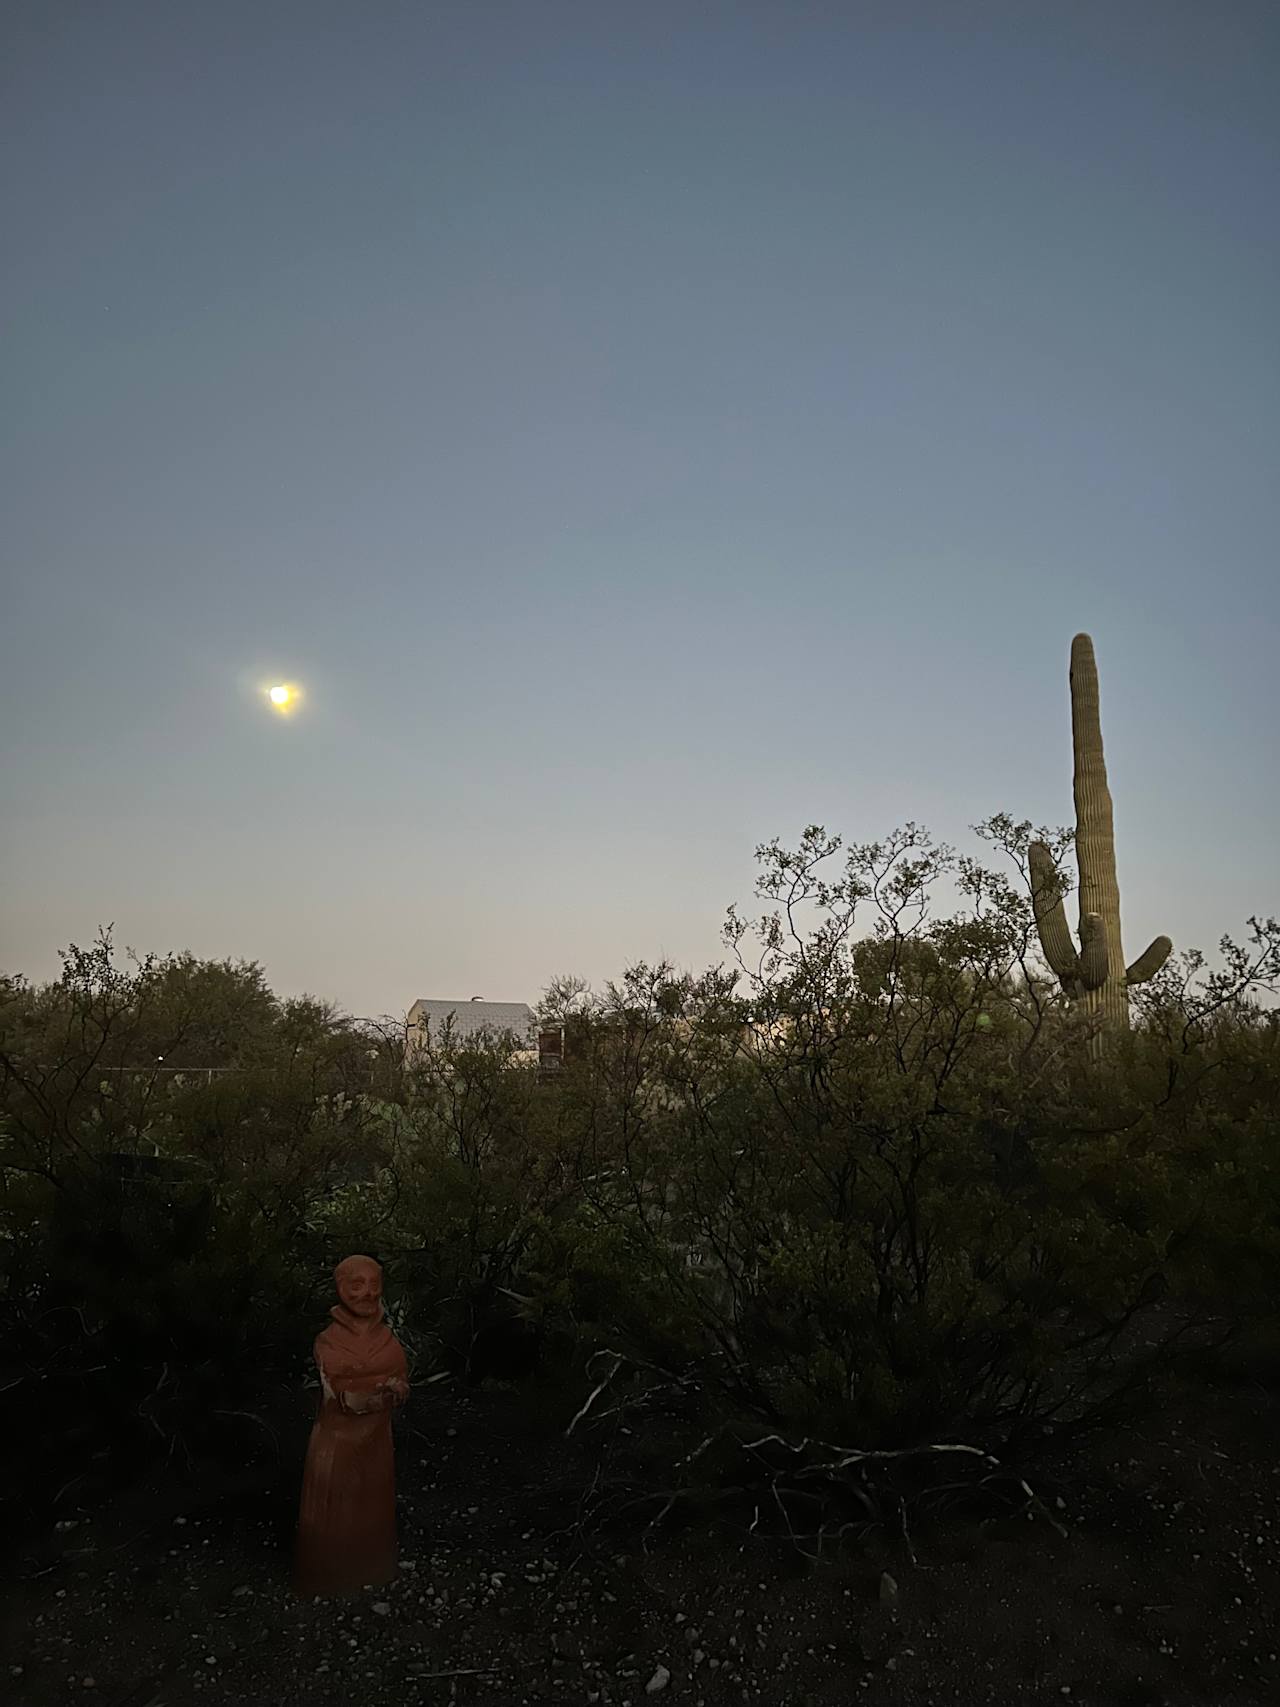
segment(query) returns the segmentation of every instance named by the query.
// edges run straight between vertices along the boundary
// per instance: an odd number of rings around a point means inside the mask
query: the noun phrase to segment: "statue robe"
[[[404,1351],[383,1319],[368,1330],[343,1304],[332,1307],[333,1324],[316,1337],[314,1353],[323,1389],[307,1452],[303,1478],[293,1583],[299,1595],[344,1595],[394,1580],[398,1571],[391,1408],[358,1415],[347,1407],[346,1395],[380,1390],[393,1377],[408,1382]],[[395,1405],[403,1404],[404,1396],[396,1393]]]

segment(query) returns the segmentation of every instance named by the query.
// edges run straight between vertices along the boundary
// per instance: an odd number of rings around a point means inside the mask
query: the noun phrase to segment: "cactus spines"
[[[1159,937],[1126,969],[1123,955],[1114,843],[1112,799],[1108,787],[1101,731],[1097,667],[1091,637],[1081,632],[1072,640],[1070,670],[1076,823],[1075,841],[1079,873],[1080,947],[1077,952],[1066,920],[1051,853],[1045,843],[1033,842],[1029,849],[1034,911],[1043,952],[1050,966],[1070,996],[1081,1000],[1086,1011],[1101,1018],[1094,1056],[1101,1052],[1101,1030],[1127,1029],[1129,1022],[1127,987],[1150,978],[1164,963],[1173,945],[1168,937]]]

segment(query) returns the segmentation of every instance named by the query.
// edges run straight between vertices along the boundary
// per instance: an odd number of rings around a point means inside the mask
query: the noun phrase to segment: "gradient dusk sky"
[[[1276,642],[1280,631],[1280,6],[1238,0],[859,4],[433,0],[9,0],[3,20],[4,488],[0,968],[52,978],[59,948],[114,920],[120,945],[260,960],[278,993],[317,992],[362,1015],[401,1011],[417,996],[534,1001],[553,973],[615,978],[633,958],[715,963],[725,906],[751,902],[755,844],[817,822],[861,842],[912,819],[964,851],[979,851],[968,826],[998,810],[1052,826],[1073,821],[1067,655],[1076,630],[1095,636],[1128,952],[1160,932],[1206,951],[1280,905]],[[307,689],[293,718],[273,715],[262,689],[280,679]]]

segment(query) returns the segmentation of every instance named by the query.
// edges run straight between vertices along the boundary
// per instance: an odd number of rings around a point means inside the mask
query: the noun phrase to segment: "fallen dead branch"
[[[830,1526],[837,1540],[853,1528],[862,1534],[896,1524],[913,1562],[917,1562],[908,1528],[908,1496],[894,1484],[894,1468],[925,1465],[944,1454],[954,1455],[957,1469],[970,1465],[982,1474],[914,1489],[912,1514],[934,1515],[948,1504],[948,1496],[983,1499],[994,1508],[978,1525],[981,1532],[993,1521],[1038,1511],[1064,1542],[1071,1533],[1053,1517],[1035,1488],[990,1452],[963,1442],[934,1442],[898,1449],[861,1450],[806,1436],[795,1442],[775,1432],[745,1439],[741,1422],[724,1422],[670,1467],[676,1471],[707,1461],[716,1452],[722,1461],[713,1477],[655,1489],[627,1476],[605,1477],[602,1492],[592,1501],[601,1478],[599,1469],[581,1507],[577,1530],[617,1520],[628,1512],[661,1501],[661,1508],[642,1531],[645,1537],[682,1501],[697,1506],[754,1498],[755,1508],[748,1534],[759,1530],[762,1504],[777,1507],[787,1540],[810,1562],[817,1563]],[[592,1355],[613,1359],[608,1373],[597,1383],[564,1431],[567,1438],[589,1414],[626,1362],[664,1377],[663,1381],[594,1414],[596,1422],[668,1397],[690,1382],[608,1348]],[[796,1533],[786,1501],[813,1504],[821,1514],[833,1503],[852,1500],[866,1512],[866,1522],[820,1523],[816,1531]],[[819,1553],[810,1553],[802,1542],[816,1540]]]

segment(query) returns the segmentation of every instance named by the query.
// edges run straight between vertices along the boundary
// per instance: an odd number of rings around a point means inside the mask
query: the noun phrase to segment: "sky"
[[[911,819],[966,853],[980,851],[969,827],[998,810],[1055,827],[1073,822],[1067,655],[1079,629],[1096,640],[1127,952],[1160,933],[1205,950],[1280,907],[1276,644],[1280,628],[1280,11],[1269,0],[830,4],[644,0],[345,0],[9,0],[0,31],[2,277],[0,966],[41,981],[108,922],[121,946],[259,961],[277,993],[325,995],[355,1015],[400,1014],[417,997],[534,1001],[556,973],[604,983],[638,959],[714,965],[728,904],[751,906],[757,845],[816,824],[864,843]],[[281,680],[306,690],[293,715],[274,715],[263,690]]]

